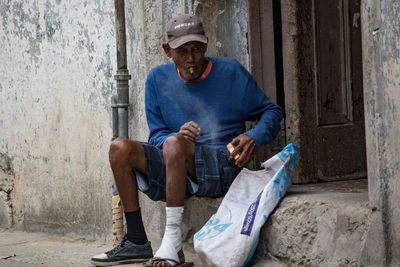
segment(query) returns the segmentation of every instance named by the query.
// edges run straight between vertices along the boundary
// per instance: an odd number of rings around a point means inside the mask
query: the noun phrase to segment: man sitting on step
[[[148,260],[143,266],[177,266],[185,262],[182,249],[181,226],[185,199],[193,195],[218,198],[225,194],[241,168],[250,161],[258,146],[272,142],[280,129],[280,121],[283,117],[281,108],[269,100],[246,69],[233,58],[205,57],[208,39],[205,35],[201,21],[195,15],[177,15],[167,25],[167,42],[162,45],[167,56],[172,59],[172,63],[158,66],[151,70],[146,80],[145,107],[150,134],[147,143],[121,138],[116,139],[110,146],[109,158],[118,191],[123,205],[127,227],[127,232],[122,242],[113,249],[105,253],[92,257],[91,264],[101,266]],[[147,238],[141,216],[138,197],[138,190],[142,191],[153,201],[166,201],[166,226],[161,245],[153,257],[151,245]],[[246,132],[245,121],[258,121],[256,126]],[[237,147],[231,154],[225,146],[231,142]],[[240,152],[240,156],[236,161],[232,156]]]

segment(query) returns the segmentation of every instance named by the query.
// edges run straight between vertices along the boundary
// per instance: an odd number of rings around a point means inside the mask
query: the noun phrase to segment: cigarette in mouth
[[[189,69],[190,74],[193,76],[195,73],[194,74],[194,69],[195,68],[191,67]]]

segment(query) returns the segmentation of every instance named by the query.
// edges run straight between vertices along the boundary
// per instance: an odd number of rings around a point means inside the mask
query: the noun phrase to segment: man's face
[[[206,66],[205,55],[207,45],[201,42],[193,41],[184,44],[174,49],[169,47],[168,44],[164,45],[164,49],[167,55],[172,58],[174,62],[179,70],[180,74],[184,79],[189,81],[199,78],[202,74]]]

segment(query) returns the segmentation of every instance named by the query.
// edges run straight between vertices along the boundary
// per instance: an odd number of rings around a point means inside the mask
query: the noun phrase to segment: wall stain
[[[12,163],[12,158],[7,155],[3,153],[0,153],[0,215],[4,215],[0,217],[0,227],[10,228],[14,226],[14,221],[15,223],[14,216],[13,201],[11,196],[14,188],[14,182],[15,178],[14,169]]]
[[[41,44],[46,39],[49,41],[54,41],[53,36],[59,31],[61,31],[61,23],[59,19],[60,15],[54,10],[58,10],[52,6],[50,1],[46,2],[43,14],[40,13],[40,9],[37,2],[30,3],[32,4],[7,1],[7,3],[0,3],[0,14],[4,31],[6,36],[17,36],[19,39],[28,41],[28,46],[25,51],[30,56],[32,61],[36,64],[41,63]],[[45,20],[45,25],[41,25],[41,18]]]

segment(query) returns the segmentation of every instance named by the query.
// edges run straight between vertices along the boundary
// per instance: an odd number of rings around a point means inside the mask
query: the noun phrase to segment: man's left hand
[[[236,153],[240,153],[240,155],[239,159],[235,161],[235,164],[239,166],[240,167],[247,165],[251,160],[253,156],[256,151],[256,144],[254,140],[252,138],[245,134],[240,134],[240,135],[233,139],[231,143],[235,145],[236,146],[232,153],[230,157],[233,158],[233,157]]]

